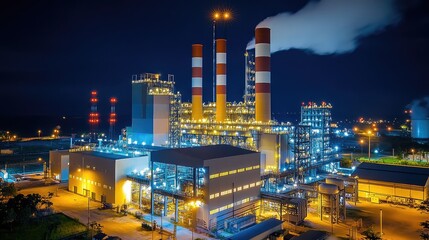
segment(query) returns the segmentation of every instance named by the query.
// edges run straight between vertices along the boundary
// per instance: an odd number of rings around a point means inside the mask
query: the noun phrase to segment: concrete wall
[[[227,217],[231,217],[233,210],[232,206],[233,198],[236,204],[234,207],[235,213],[237,215],[252,208],[254,200],[259,197],[260,191],[260,153],[253,153],[249,154],[222,158],[205,161],[205,165],[208,169],[208,175],[225,173],[228,172],[228,175],[216,177],[216,178],[209,179],[207,196],[209,197],[204,208],[205,213],[199,213],[198,217],[203,219],[208,224],[222,220]],[[220,210],[216,213],[210,215],[210,211],[224,207],[228,206],[226,209]],[[233,183],[235,191],[222,195],[222,192],[233,190]],[[220,194],[216,197],[210,199],[210,195]],[[237,170],[244,169],[241,173]],[[243,199],[248,201],[242,203]]]
[[[286,134],[273,134],[263,133],[260,137],[260,141],[259,150],[263,156],[265,154],[265,162],[261,166],[261,170],[264,171],[265,169],[268,170],[276,171],[280,169],[287,168],[287,166],[293,159],[292,150],[289,148],[288,137]]]
[[[393,200],[392,197],[398,200],[403,199],[413,199],[417,201],[422,201],[426,199],[426,195],[427,191],[425,187],[421,186],[410,185],[404,184],[397,184],[388,182],[384,182],[374,181],[362,179],[358,179],[358,194],[360,198],[364,198],[368,199],[372,197],[376,197],[382,200]]]
[[[70,154],[68,150],[63,150],[59,151],[50,151],[49,154],[49,158],[51,173],[51,177],[57,180],[64,181],[62,182],[68,181],[69,177],[69,156]]]
[[[144,169],[149,167],[149,159],[147,155],[142,157],[119,159],[115,161],[116,165],[115,170],[115,204],[128,204],[131,200],[131,181],[126,179],[126,175],[131,173],[134,169]]]
[[[69,191],[74,192],[78,194],[85,195],[85,189],[89,191],[89,197],[93,198],[97,201],[102,201],[102,196],[106,197],[106,202],[116,204],[115,199],[115,159],[107,159],[78,152],[74,153],[70,153],[70,163],[69,167],[70,171],[69,186],[68,185]]]

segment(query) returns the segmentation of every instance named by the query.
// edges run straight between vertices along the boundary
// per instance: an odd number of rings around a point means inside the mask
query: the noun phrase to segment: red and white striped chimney
[[[200,120],[203,118],[202,95],[202,82],[203,50],[203,44],[193,44],[192,47],[192,120]]]
[[[226,84],[227,80],[226,73],[226,58],[227,60],[226,51],[226,39],[216,39],[216,121],[221,122],[225,121],[226,117]]]
[[[270,63],[270,28],[256,28],[255,33],[255,72],[256,70],[255,79],[255,120],[258,122],[269,122],[271,119],[271,97],[270,84],[271,80]]]

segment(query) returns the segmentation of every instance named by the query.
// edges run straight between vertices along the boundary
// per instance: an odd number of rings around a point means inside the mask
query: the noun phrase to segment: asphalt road
[[[103,226],[102,231],[109,236],[118,236],[123,239],[130,240],[168,239],[168,237],[164,234],[161,236],[158,231],[151,232],[142,230],[141,225],[141,221],[130,214],[126,216],[117,213],[113,210],[97,210],[100,206],[100,202],[89,201],[89,222],[95,221]],[[38,193],[42,195],[47,195],[49,191],[57,194],[52,199],[54,211],[62,212],[70,217],[78,219],[82,223],[87,224],[88,220],[88,198],[72,193],[55,185],[51,186],[46,186],[33,188],[23,189],[18,192],[23,194]],[[177,239],[191,239],[191,232],[181,227],[177,232]],[[200,237],[201,238],[209,239],[208,237],[195,233],[194,238]],[[168,225],[166,223],[165,227],[172,232],[172,229],[168,229]],[[160,221],[158,218],[157,220],[158,224]]]

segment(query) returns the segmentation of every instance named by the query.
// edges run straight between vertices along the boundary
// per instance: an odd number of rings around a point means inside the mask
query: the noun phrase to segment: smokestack
[[[269,122],[271,119],[271,97],[270,84],[271,80],[270,63],[270,28],[256,28],[255,33],[255,69],[256,73],[255,78],[255,120],[258,122]]]
[[[216,121],[221,122],[225,121],[226,117],[226,80],[227,82],[226,75],[226,39],[217,39],[216,42]]]
[[[202,56],[203,52],[203,44],[193,44],[192,47],[192,120],[200,120],[203,118],[202,97],[202,65],[203,60]]]

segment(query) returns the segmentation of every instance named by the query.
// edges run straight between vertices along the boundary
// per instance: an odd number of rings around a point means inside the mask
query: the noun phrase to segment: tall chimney
[[[216,121],[221,122],[225,121],[226,117],[226,80],[227,82],[226,75],[226,39],[216,39]]]
[[[270,63],[270,28],[256,28],[255,33],[255,69],[256,73],[255,78],[255,120],[258,122],[269,122],[271,119],[271,97],[270,84],[271,80]]]
[[[192,120],[200,120],[203,118],[202,97],[202,78],[203,46],[202,44],[193,44],[192,47]]]

